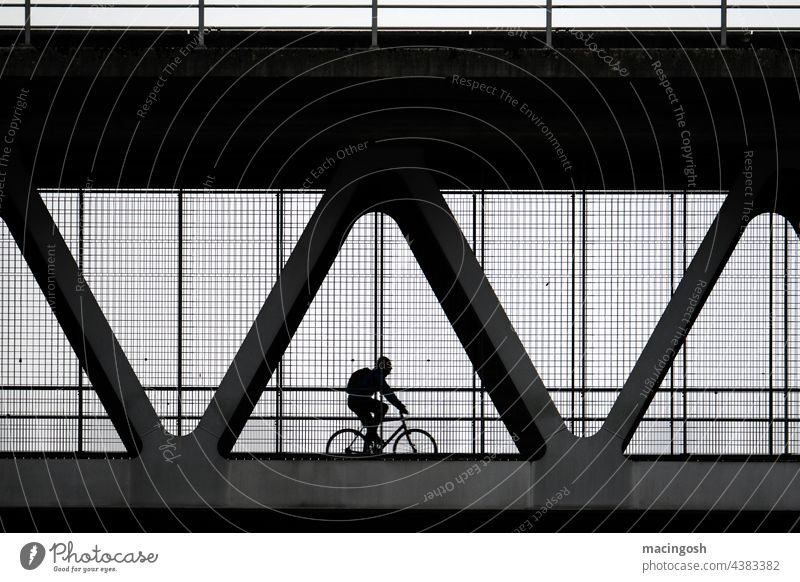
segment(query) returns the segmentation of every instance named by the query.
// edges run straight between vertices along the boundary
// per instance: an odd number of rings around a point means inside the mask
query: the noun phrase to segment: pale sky
[[[611,28],[718,28],[720,21],[719,0],[665,0],[651,2],[631,0],[555,0],[553,24],[556,29],[573,27],[594,29]],[[370,0],[314,0],[314,6],[330,4],[352,4],[354,8],[309,8],[309,1],[281,0],[282,4],[297,5],[297,8],[246,8],[247,5],[268,4],[262,0],[212,0],[209,4],[217,7],[206,8],[206,27],[273,28],[366,28],[370,26],[371,10]],[[389,8],[397,4],[422,6],[433,3],[416,0],[380,0],[379,26],[390,28],[448,28],[471,29],[509,27],[533,29],[545,27],[544,1],[502,0],[494,4],[521,8],[428,9],[422,8]],[[81,4],[87,7],[62,8],[36,8],[36,4],[52,4],[55,0],[33,0],[32,26],[61,27],[193,27],[197,25],[197,8],[108,8],[116,3],[103,4],[86,0],[71,0],[71,4]],[[729,0],[728,23],[730,28],[756,29],[761,28],[800,28],[800,3],[795,0]],[[21,4],[22,0],[0,0],[0,27],[13,27],[24,23],[23,9],[17,6],[7,7],[8,3]],[[491,0],[439,0],[434,4],[473,5],[492,5]],[[125,0],[124,4],[158,5],[181,4],[181,0]],[[664,9],[658,5],[703,5],[709,8]],[[587,4],[598,5],[596,9],[564,7]],[[769,8],[741,8],[747,6],[765,6]]]

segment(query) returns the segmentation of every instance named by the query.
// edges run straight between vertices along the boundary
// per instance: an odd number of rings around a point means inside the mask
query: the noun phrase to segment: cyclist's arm
[[[401,411],[405,409],[404,405],[403,405],[389,385],[388,385],[385,380],[382,382],[381,391],[388,402],[396,408]]]

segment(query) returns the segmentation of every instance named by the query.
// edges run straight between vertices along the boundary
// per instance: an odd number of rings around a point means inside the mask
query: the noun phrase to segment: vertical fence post
[[[720,47],[727,47],[727,0],[721,0],[721,15],[720,38]]]
[[[85,238],[84,234],[85,216],[85,187],[79,189],[78,208],[78,263],[79,271],[82,278],[84,275],[84,242]],[[78,434],[77,447],[80,454],[84,449],[83,439],[84,427],[84,400],[83,389],[84,391],[83,378],[84,372],[83,368],[79,363],[78,368],[78,404],[78,414],[77,425]]]
[[[282,452],[283,441],[282,437],[283,417],[284,362],[287,360],[282,359],[277,368],[276,389],[275,418],[275,450],[278,454]],[[282,187],[277,191],[276,198],[276,274],[279,278],[284,266],[283,253],[283,237],[285,221],[284,218],[284,191]]]
[[[588,248],[587,237],[587,233],[588,211],[586,190],[583,188],[581,202],[581,273],[580,277],[581,285],[581,380],[580,388],[581,398],[581,437],[586,436],[587,430],[586,418],[587,414],[587,305],[587,252]]]
[[[176,428],[178,437],[182,435],[183,397],[183,297],[184,267],[183,261],[184,249],[184,205],[183,188],[177,191],[177,379]]]
[[[670,297],[675,294],[675,257],[676,253],[675,234],[675,206],[674,193],[669,192],[670,217],[669,221],[670,227]],[[674,363],[672,369],[669,373],[670,383],[670,454],[676,454],[675,443],[675,371]]]
[[[481,191],[480,214],[480,265],[484,272],[486,271],[485,250],[486,245],[485,240],[486,206],[486,201],[485,190],[482,186]],[[486,425],[485,402],[485,387],[481,379],[480,404],[480,453],[483,454],[486,452]]]
[[[683,355],[682,368],[682,376],[681,381],[683,389],[682,410],[682,435],[683,453],[688,455],[688,365],[689,339],[686,335],[681,351]],[[684,189],[683,194],[681,247],[682,246],[682,272],[685,273],[688,267],[688,245],[687,241],[689,216],[688,211],[688,192]]]
[[[371,17],[371,48],[378,48],[378,0],[372,0]]]
[[[783,350],[784,356],[783,366],[784,368],[784,385],[783,430],[784,444],[783,453],[788,455],[789,451],[789,353],[790,346],[789,325],[790,310],[789,301],[789,251],[788,247],[789,241],[789,223],[784,220],[784,226],[783,247],[784,251],[783,262],[784,267],[783,278],[783,296],[784,330],[783,328],[784,346]]]
[[[576,409],[576,402],[575,402],[577,383],[576,382],[577,340],[576,335],[576,307],[577,257],[576,232],[577,217],[576,194],[574,188],[571,194],[571,207],[570,211],[571,221],[571,234],[570,238],[571,250],[571,310],[571,337],[570,346],[571,350],[570,409],[571,414],[570,419],[571,424],[570,429],[575,433]]]
[[[546,46],[552,47],[552,0],[547,0],[546,5]]]
[[[204,35],[204,0],[198,0],[198,46],[205,46]]]
[[[31,43],[31,0],[25,0],[24,13],[25,22],[24,25],[24,45],[30,45]]]
[[[768,428],[769,432],[768,437],[768,451],[771,456],[774,451],[774,434],[775,430],[774,407],[774,377],[775,373],[774,364],[774,353],[775,349],[774,342],[774,321],[775,317],[774,308],[774,276],[774,213],[769,213],[769,227],[770,231],[769,240],[769,298],[768,311],[769,323],[768,356],[769,365],[768,376]]]
[[[477,371],[473,364],[471,374],[472,384],[472,453],[476,454],[478,450],[477,440],[477,431],[478,427],[477,420]],[[478,257],[479,251],[477,243],[477,234],[478,230],[477,221],[477,196],[474,189],[471,194],[472,212],[472,245],[473,251]]]

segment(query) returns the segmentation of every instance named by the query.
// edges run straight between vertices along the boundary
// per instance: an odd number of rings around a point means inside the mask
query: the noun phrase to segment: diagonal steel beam
[[[353,224],[366,212],[384,211],[395,220],[409,242],[412,251],[473,364],[481,377],[499,413],[523,454],[530,457],[542,453],[546,439],[565,428],[562,419],[431,175],[420,157],[414,151],[377,148],[360,154],[354,159],[342,164],[305,229],[277,282],[265,302],[198,426],[198,430],[212,434],[222,455],[230,452],[339,251]]]
[[[606,434],[620,438],[623,450],[631,440],[649,405],[685,341],[688,334],[749,223],[758,215],[771,212],[784,216],[799,235],[800,205],[800,172],[782,168],[780,172],[751,184],[741,177],[726,198],[656,326],[602,427]]]
[[[43,294],[47,295],[53,312],[99,397],[128,452],[134,455],[141,450],[143,435],[161,426],[154,409],[80,270],[49,211],[36,189],[32,187],[28,173],[18,164],[9,169],[5,195],[0,206],[0,215],[14,238]]]

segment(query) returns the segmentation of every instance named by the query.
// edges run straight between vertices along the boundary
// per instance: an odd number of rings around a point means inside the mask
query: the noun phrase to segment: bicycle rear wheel
[[[326,454],[345,457],[358,455],[362,455],[364,450],[365,440],[364,435],[360,432],[353,429],[343,429],[336,432],[331,436],[326,445]]]
[[[399,435],[394,442],[393,448],[393,452],[397,454],[420,454],[424,455],[437,454],[438,447],[433,437],[425,431],[420,429],[408,429]]]

